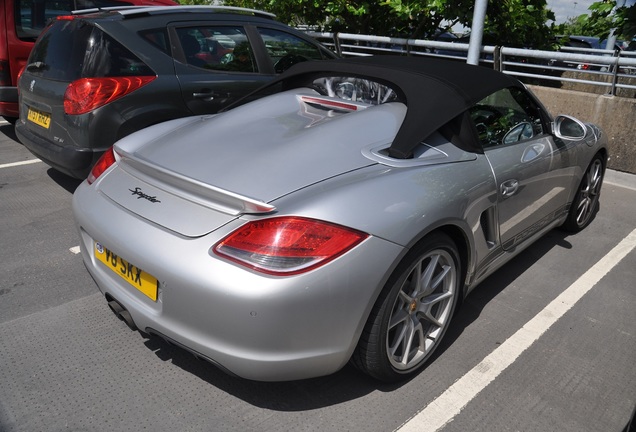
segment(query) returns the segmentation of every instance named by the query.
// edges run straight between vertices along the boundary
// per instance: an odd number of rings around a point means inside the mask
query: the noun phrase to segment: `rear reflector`
[[[77,115],[86,113],[98,108],[124,96],[138,89],[154,80],[157,76],[132,76],[128,77],[117,77],[83,78],[72,82],[67,88],[64,97],[64,109],[66,114],[73,115]]]

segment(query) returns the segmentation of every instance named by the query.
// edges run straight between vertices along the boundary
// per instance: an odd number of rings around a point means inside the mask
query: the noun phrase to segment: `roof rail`
[[[87,9],[72,11],[73,14],[84,14],[93,13],[101,11],[114,11],[126,16],[149,13],[154,14],[182,12],[202,12],[233,13],[246,14],[265,18],[274,19],[275,14],[253,9],[239,7],[221,6],[193,5],[177,5],[173,6],[118,6]]]
[[[144,6],[128,5],[130,6],[116,6],[96,8],[83,9],[73,10],[71,12],[72,15],[78,15],[89,14],[106,11],[118,11],[128,9],[137,9]]]

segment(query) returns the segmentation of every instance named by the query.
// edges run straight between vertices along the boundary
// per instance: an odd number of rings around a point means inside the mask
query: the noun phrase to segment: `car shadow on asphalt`
[[[71,177],[56,170],[52,168],[47,170],[47,175],[56,183],[68,192],[73,194],[77,188],[82,182],[83,180],[78,179]]]
[[[8,138],[14,141],[19,143],[20,142],[17,137],[15,133],[15,127],[13,124],[9,123],[2,123],[4,124],[0,124],[0,132]]]
[[[81,184],[82,180],[77,179],[66,175],[50,167],[47,171],[47,175],[56,183],[71,194],[75,191],[77,187]],[[8,138],[18,143],[20,143],[15,132],[15,128],[13,124],[8,123],[0,124],[0,133],[4,135]]]
[[[432,362],[441,355],[458,339],[465,329],[480,317],[485,307],[520,276],[532,267],[553,248],[558,247],[565,249],[571,249],[572,245],[566,238],[572,234],[559,229],[553,229],[494,273],[480,283],[466,298],[456,311],[450,326],[438,348],[428,362]]]
[[[377,391],[380,384],[376,381],[356,370],[352,365],[348,364],[341,370],[329,376],[288,382],[258,382],[230,375],[207,361],[198,359],[188,352],[167,342],[159,337],[143,334],[146,347],[153,351],[161,360],[170,362],[222,391],[232,395],[254,406],[274,411],[289,412],[310,410],[335,405],[360,398],[372,392]]]
[[[145,335],[145,345],[164,361],[168,361],[215,387],[248,403],[261,408],[277,411],[291,412],[317,409],[357,399],[376,391],[391,392],[405,385],[409,380],[394,384],[383,384],[361,373],[349,364],[336,373],[325,377],[289,382],[256,382],[229,375],[206,361],[197,359],[186,351],[170,344],[158,337]],[[430,364],[440,357],[481,314],[486,306],[511,283],[535,264],[538,260],[555,247],[568,249],[572,247],[567,238],[569,234],[559,230],[552,230],[494,274],[482,282],[479,287],[468,296],[456,314],[441,344],[428,362]],[[417,375],[411,379],[417,379]]]

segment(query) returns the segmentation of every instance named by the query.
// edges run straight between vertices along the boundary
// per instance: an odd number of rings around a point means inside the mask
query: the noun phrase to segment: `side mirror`
[[[582,140],[586,135],[587,127],[582,122],[575,118],[565,115],[559,115],[554,119],[553,126],[553,133],[557,138],[569,140]]]

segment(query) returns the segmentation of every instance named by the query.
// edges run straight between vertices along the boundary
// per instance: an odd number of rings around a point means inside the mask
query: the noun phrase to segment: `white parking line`
[[[40,159],[29,159],[31,160],[27,160],[19,162],[10,163],[4,164],[0,164],[0,169],[12,167],[25,165],[37,163],[42,162]]]
[[[570,309],[630,252],[636,248],[636,230],[634,230],[605,256],[533,318],[471,370],[467,373],[421,411],[397,429],[401,432],[436,432],[456,417],[466,405],[511,364],[561,317]]]
[[[628,189],[636,192],[636,175],[629,173],[622,172],[609,169],[606,172],[603,182],[603,184],[606,184],[619,187]]]
[[[602,183],[614,186],[623,188],[628,189],[632,191],[636,191],[636,187],[632,186],[617,182],[603,180],[605,181]]]

